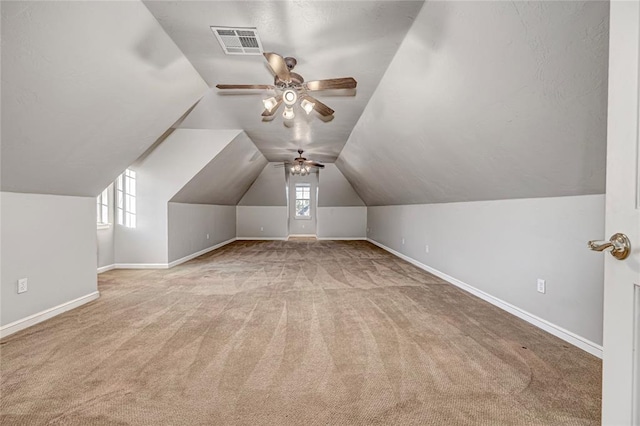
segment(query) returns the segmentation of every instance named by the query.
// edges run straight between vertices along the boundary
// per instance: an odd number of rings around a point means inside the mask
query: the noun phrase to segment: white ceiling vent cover
[[[226,54],[233,55],[261,55],[263,51],[262,45],[257,32],[256,28],[251,27],[243,28],[221,27],[212,26],[210,27],[220,44]]]

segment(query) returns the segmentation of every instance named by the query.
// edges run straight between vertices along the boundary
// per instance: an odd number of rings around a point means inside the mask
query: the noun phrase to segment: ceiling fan
[[[302,156],[303,150],[299,149],[298,152],[299,156],[290,162],[286,161],[281,164],[277,164],[276,167],[288,167],[291,174],[304,176],[310,173],[312,168],[319,168],[321,169],[325,167],[324,165],[318,162],[311,160],[309,160]]]
[[[320,80],[305,82],[302,76],[292,71],[297,63],[297,59],[290,57],[283,57],[276,53],[265,51],[264,55],[275,76],[274,85],[247,85],[219,84],[215,86],[219,89],[251,89],[276,90],[277,96],[263,100],[265,110],[262,114],[263,117],[269,117],[274,115],[282,103],[284,103],[283,119],[291,119],[295,118],[294,106],[298,104],[308,115],[314,110],[326,117],[333,115],[334,110],[311,96],[309,92],[333,89],[355,89],[357,85],[356,79],[350,77]]]

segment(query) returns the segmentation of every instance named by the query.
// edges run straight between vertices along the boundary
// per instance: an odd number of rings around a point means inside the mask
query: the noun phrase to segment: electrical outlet
[[[425,245],[425,253],[429,253],[429,245]]]
[[[22,293],[27,292],[28,288],[28,278],[18,279],[18,284],[17,291],[18,293]]]
[[[260,227],[260,231],[264,231],[264,227]]]
[[[546,281],[543,279],[537,279],[537,291],[544,294],[545,292],[546,294]]]
[[[402,245],[406,244],[405,243],[405,238],[402,238]]]
[[[209,239],[209,235],[207,232],[206,237],[207,241]]]

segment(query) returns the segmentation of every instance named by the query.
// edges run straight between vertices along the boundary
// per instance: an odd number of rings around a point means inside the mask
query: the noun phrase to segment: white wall
[[[97,229],[97,239],[98,249],[97,264],[98,268],[103,268],[109,266],[114,265],[115,261],[115,257],[114,246],[115,242],[114,221],[114,186],[112,183],[107,189],[108,195],[109,217],[109,222],[110,226],[106,228]]]
[[[1,305],[0,325],[5,325],[97,291],[96,228],[96,201],[94,197],[79,197],[1,192],[0,196],[1,224]],[[28,277],[28,292],[17,294],[17,279]]]
[[[355,206],[364,206],[365,204],[356,192],[349,181],[345,177],[335,164],[325,164],[325,168],[318,171],[318,183],[319,187],[318,196],[318,207]]]
[[[270,162],[264,168],[260,174],[243,196],[238,205],[251,206],[287,206],[285,171],[281,163]]]
[[[362,239],[366,238],[367,214],[367,207],[361,206],[359,207],[318,207],[317,215],[318,219],[317,228],[317,237],[324,239]]]
[[[283,163],[268,163],[237,205],[237,237],[255,239],[286,239],[288,235],[287,220],[286,177],[284,168],[275,166]]]
[[[320,170],[318,174],[318,188],[317,237],[327,239],[337,238],[344,239],[355,239],[366,238],[367,210],[362,200],[335,164],[326,164],[324,169]]]
[[[287,222],[287,206],[244,206],[238,205],[236,213],[237,238],[254,239],[286,239],[288,235]]]
[[[236,237],[236,206],[230,206],[175,203],[171,202],[168,206],[169,263],[217,245]]]
[[[586,249],[587,240],[604,238],[604,194],[566,197],[469,202],[462,203],[368,207],[369,238],[450,276],[599,345],[602,341],[603,256]],[[536,281],[539,277],[546,280],[547,291],[544,295],[536,291]],[[425,245],[429,245],[429,253],[425,253]]]

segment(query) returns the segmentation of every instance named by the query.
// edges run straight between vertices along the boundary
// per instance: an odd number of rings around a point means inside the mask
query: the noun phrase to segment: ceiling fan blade
[[[309,161],[305,162],[309,165],[313,167],[323,168],[326,167],[322,164],[314,161],[309,160]]]
[[[242,85],[222,84],[218,84],[215,88],[222,89],[264,89],[268,90],[271,89],[275,89],[275,86],[271,85]]]
[[[279,79],[286,82],[291,82],[291,77],[289,69],[286,64],[283,57],[276,53],[270,52],[265,52],[264,55],[269,64],[270,67]]]
[[[312,97],[306,94],[305,98],[309,101],[315,104],[314,109],[319,113],[324,116],[329,116],[333,114],[334,112],[335,111],[323,103]]]
[[[281,96],[280,95],[277,99],[277,103],[276,104],[271,110],[267,109],[264,110],[262,114],[263,117],[268,117],[272,116],[276,113],[283,101]]]
[[[309,91],[313,91],[333,89],[351,89],[356,88],[357,82],[354,78],[350,77],[340,78],[320,80],[303,83],[303,86]]]

